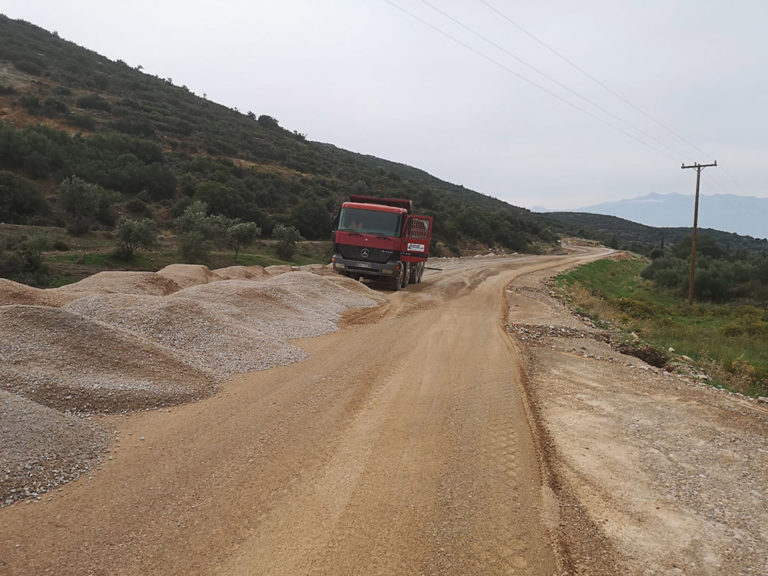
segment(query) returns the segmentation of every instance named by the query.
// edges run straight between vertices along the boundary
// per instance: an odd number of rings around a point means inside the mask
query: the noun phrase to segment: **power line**
[[[593,75],[565,56],[512,19],[485,0],[478,0],[483,4],[518,29],[565,62],[642,115],[658,125],[700,153],[710,157],[710,155],[658,120],[637,106],[622,95],[612,89]]]
[[[512,74],[522,80],[544,92],[563,103],[589,116],[595,120],[649,148],[668,158],[675,160],[676,158],[665,151],[639,138],[633,134],[622,129],[582,107],[565,99],[556,93],[521,74],[513,70],[504,64],[471,46],[463,41],[444,31],[432,24],[395,3],[391,0],[382,0],[387,3],[440,34],[469,50],[484,59]]]
[[[504,53],[538,74],[585,102],[593,106],[610,117],[620,122],[626,126],[678,155],[685,157],[685,154],[634,125],[628,121],[587,97],[572,89],[568,86],[524,60],[501,45],[485,36],[447,13],[426,0],[420,0],[425,4],[443,16]]]
[[[656,124],[696,151],[705,156],[712,157],[712,156],[668,126],[649,114],[622,95],[614,90],[557,50],[539,38],[531,32],[492,5],[486,0],[478,0],[483,4],[502,18],[546,49],[594,82],[608,92],[629,106],[643,116]],[[724,173],[736,186],[742,193],[746,194],[738,181],[729,171],[722,167]],[[725,190],[716,179],[712,179],[717,185]],[[675,149],[665,144],[670,149]]]

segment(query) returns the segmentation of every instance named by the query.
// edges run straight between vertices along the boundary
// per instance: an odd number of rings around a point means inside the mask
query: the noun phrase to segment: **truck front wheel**
[[[401,266],[399,269],[397,274],[393,275],[389,282],[390,282],[389,286],[391,290],[396,291],[400,290],[403,287],[404,267]]]
[[[411,264],[408,262],[403,263],[403,269],[402,282],[401,287],[406,288],[409,283],[411,272]]]

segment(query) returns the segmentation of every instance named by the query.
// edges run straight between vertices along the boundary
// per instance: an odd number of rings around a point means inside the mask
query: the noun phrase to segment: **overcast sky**
[[[763,0],[583,0],[576,2],[561,0],[287,0],[215,1],[3,0],[0,10],[11,18],[24,19],[114,60],[120,59],[224,105],[275,117],[284,128],[306,133],[308,138],[421,168],[440,178],[527,208],[569,209],[653,192],[694,194],[695,170],[680,170],[681,163],[718,161],[719,167],[702,171],[702,192],[768,197],[765,162],[768,158],[768,34],[768,3]]]

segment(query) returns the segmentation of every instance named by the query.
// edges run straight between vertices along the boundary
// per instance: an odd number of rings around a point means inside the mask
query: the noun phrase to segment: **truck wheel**
[[[411,263],[407,262],[403,264],[403,269],[402,282],[401,287],[403,288],[407,287],[410,279],[411,271]]]
[[[417,277],[416,281],[417,283],[421,283],[423,274],[424,273],[425,263],[421,261],[418,265],[417,272]]]
[[[418,281],[419,264],[415,264],[417,265],[411,265],[409,276],[409,283],[412,284],[416,284]]]
[[[398,291],[402,288],[403,280],[404,270],[405,269],[401,268],[398,275],[392,277],[390,280],[389,288],[394,291]]]

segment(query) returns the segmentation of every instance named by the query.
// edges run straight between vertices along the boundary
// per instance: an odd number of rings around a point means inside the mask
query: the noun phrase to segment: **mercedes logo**
[[[360,254],[362,258],[368,258],[369,256],[369,251],[367,248],[363,248],[362,250],[361,248]]]

